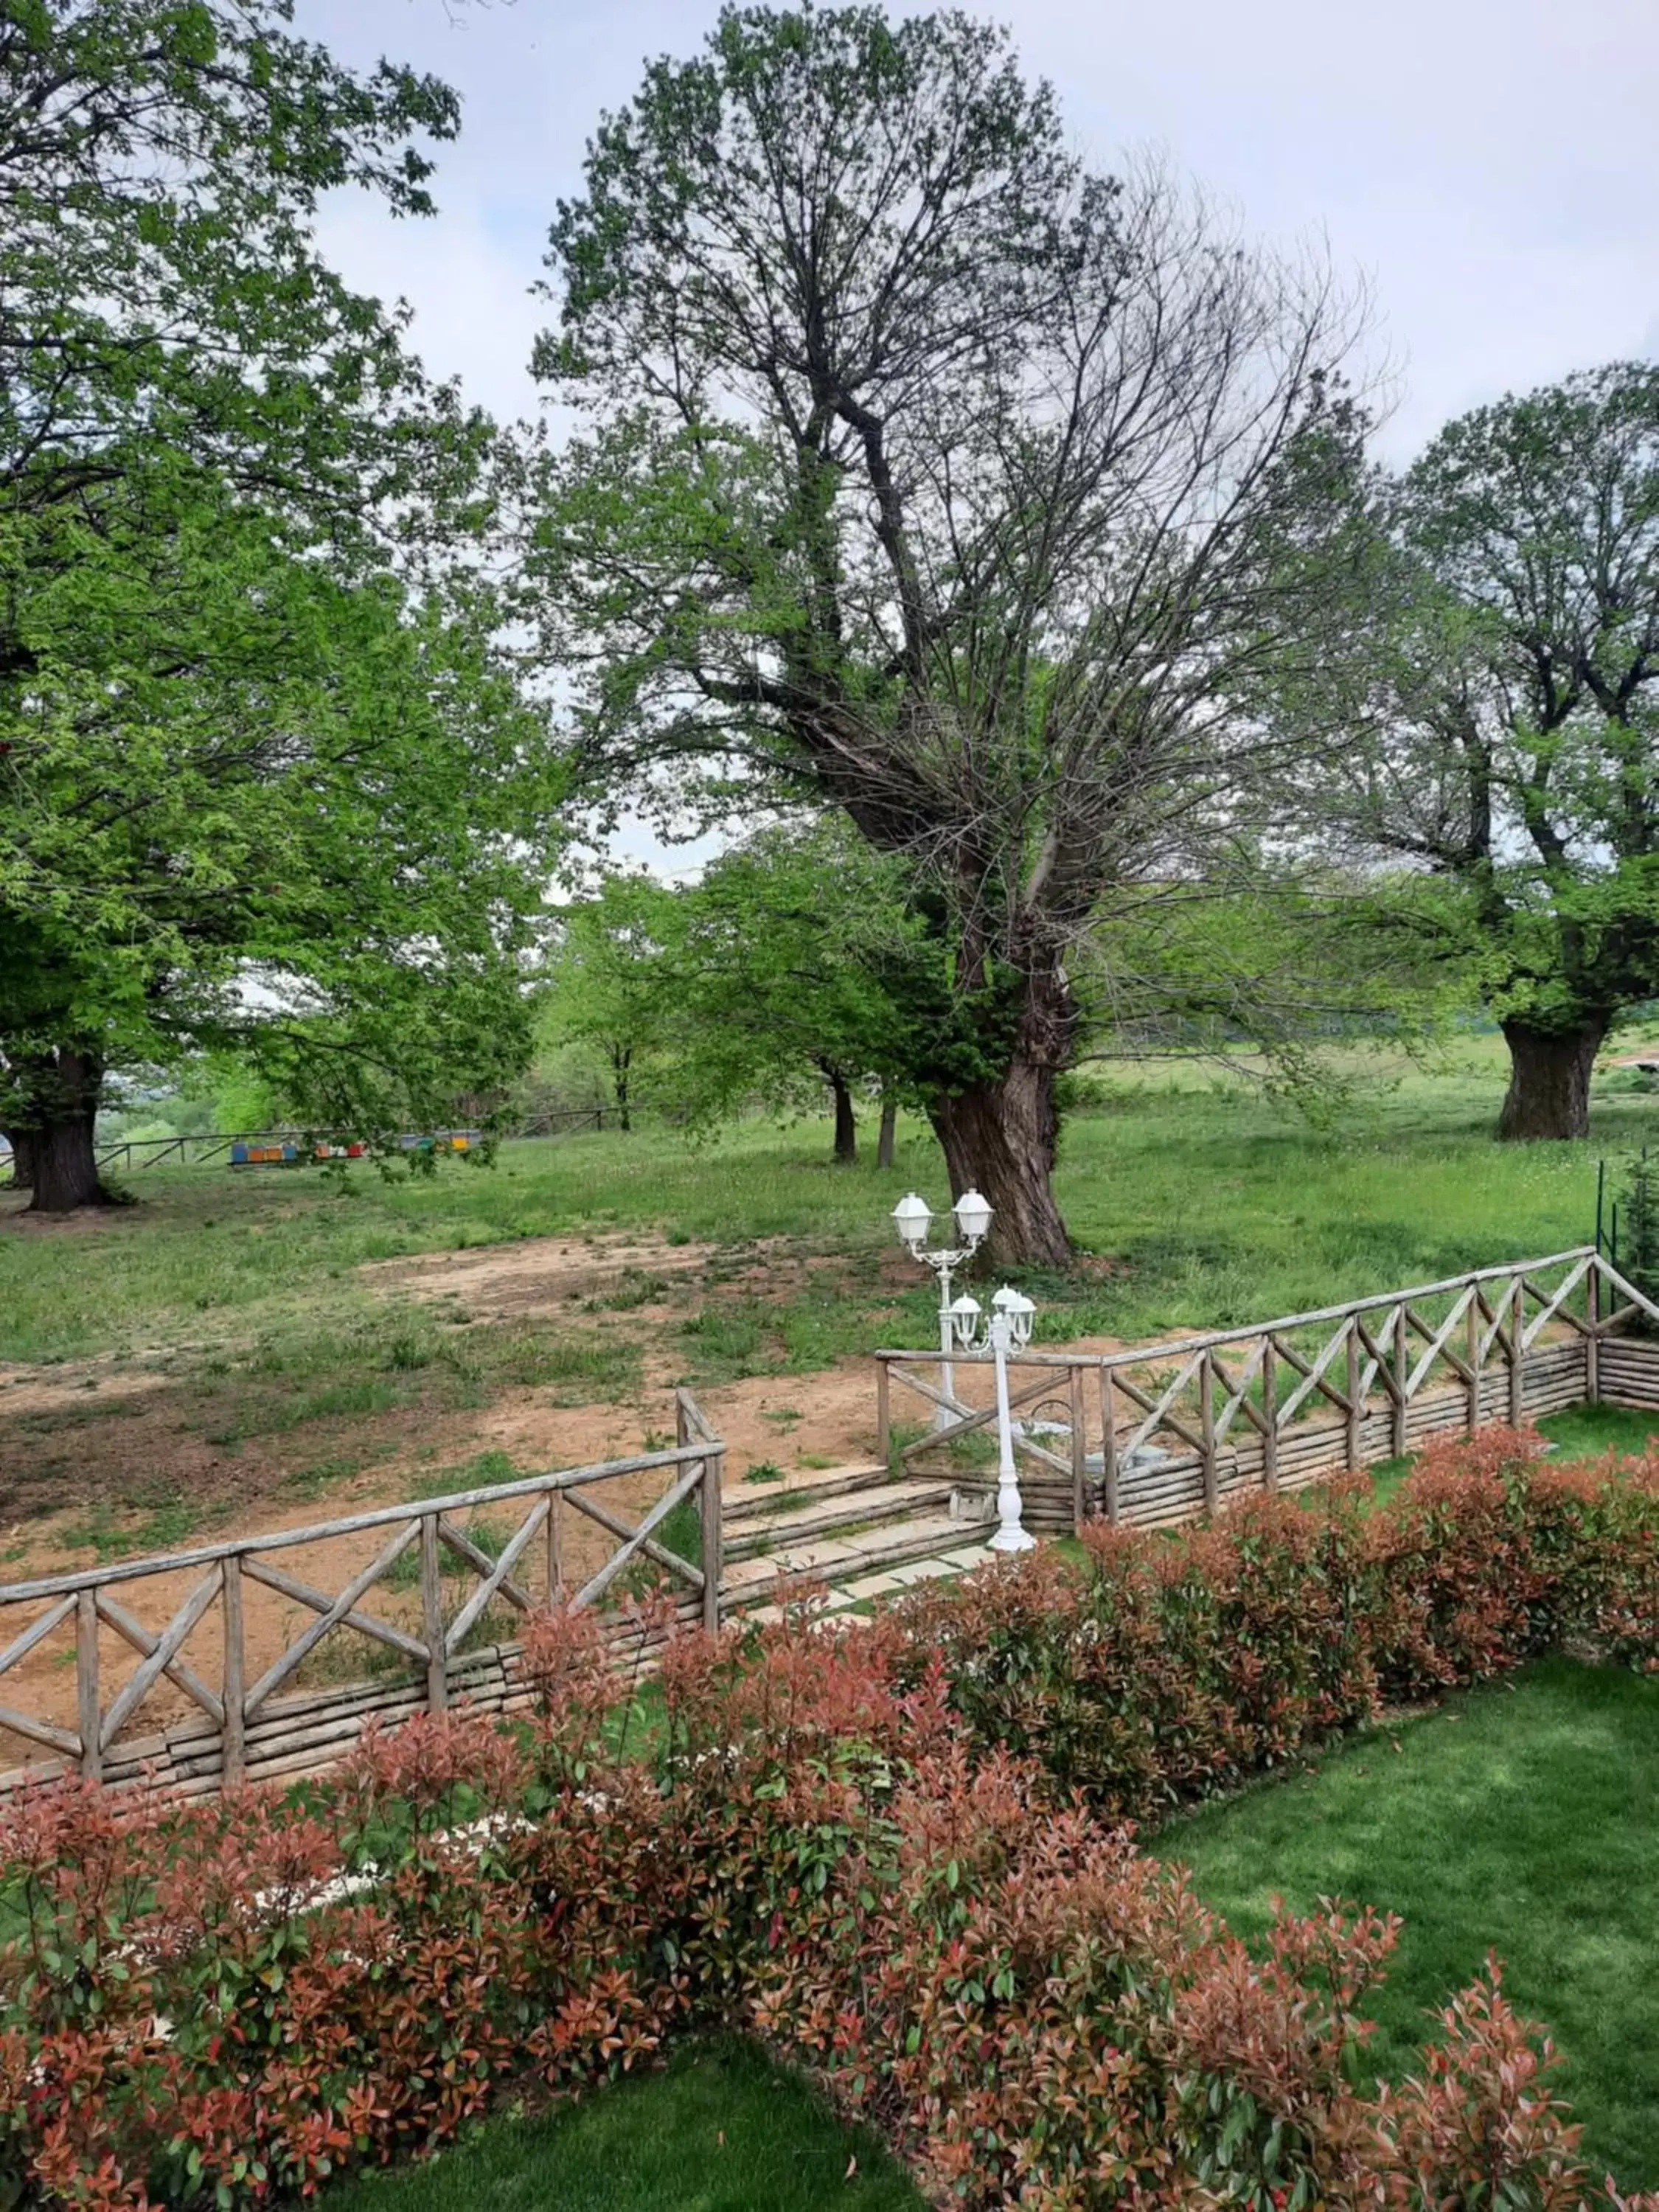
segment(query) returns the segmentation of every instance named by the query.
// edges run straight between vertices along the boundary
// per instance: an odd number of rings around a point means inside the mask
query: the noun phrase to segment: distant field
[[[827,1126],[747,1124],[696,1150],[665,1129],[507,1146],[493,1169],[446,1162],[434,1178],[389,1182],[364,1165],[337,1183],[311,1169],[151,1170],[130,1176],[134,1207],[59,1225],[24,1219],[20,1200],[0,1195],[0,1517],[12,1530],[0,1562],[40,1571],[281,1519],[628,1452],[671,1425],[674,1382],[711,1395],[738,1475],[749,1466],[808,1467],[867,1455],[873,1438],[872,1347],[934,1340],[932,1280],[897,1250],[886,1217],[908,1186],[942,1206],[948,1195],[939,1153],[919,1117],[904,1116],[896,1169],[832,1167]],[[1236,1080],[1158,1062],[1097,1070],[1095,1103],[1066,1126],[1057,1188],[1085,1261],[1071,1277],[1027,1276],[1046,1341],[1089,1335],[1141,1341],[1176,1328],[1237,1324],[1585,1241],[1593,1231],[1596,1157],[1621,1160],[1659,1133],[1659,1098],[1618,1085],[1598,1093],[1589,1145],[1501,1148],[1490,1139],[1504,1076],[1495,1040],[1476,1040],[1433,1074],[1355,1060],[1358,1087],[1332,1127],[1317,1128]]]
[[[1483,1040],[1464,1049],[1454,1072],[1369,1083],[1331,1129],[1319,1130],[1235,1083],[1151,1063],[1106,1071],[1104,1103],[1073,1118],[1064,1134],[1058,1194],[1079,1245],[1114,1263],[1110,1275],[1070,1291],[1046,1284],[1048,1334],[1085,1328],[1138,1337],[1170,1326],[1223,1325],[1588,1238],[1594,1223],[1595,1159],[1659,1138],[1659,1097],[1623,1093],[1598,1099],[1589,1146],[1498,1147],[1489,1137],[1503,1084],[1499,1054]],[[894,1171],[831,1167],[823,1127],[747,1125],[696,1151],[663,1130],[507,1146],[495,1170],[447,1163],[434,1179],[386,1186],[371,1167],[354,1170],[341,1195],[310,1170],[153,1170],[128,1179],[141,1207],[100,1222],[0,1234],[0,1361],[51,1360],[257,1329],[303,1306],[324,1313],[356,1302],[349,1272],[362,1262],[520,1238],[641,1230],[736,1248],[782,1237],[830,1253],[875,1252],[889,1239],[885,1214],[912,1182],[939,1206],[947,1195],[938,1149],[919,1121],[909,1118]]]

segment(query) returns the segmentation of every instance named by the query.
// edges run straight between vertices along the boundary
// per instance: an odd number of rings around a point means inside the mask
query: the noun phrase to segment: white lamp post
[[[957,1200],[952,1209],[958,1244],[930,1250],[926,1242],[933,1217],[925,1200],[912,1191],[894,1208],[892,1218],[901,1242],[914,1258],[933,1268],[939,1280],[940,1346],[939,1391],[944,1402],[936,1408],[933,1426],[939,1430],[951,1426],[961,1409],[957,1404],[951,1355],[953,1346],[951,1281],[953,1271],[975,1253],[988,1231],[993,1211],[988,1200],[971,1188]]]
[[[990,1547],[1005,1553],[1034,1549],[1036,1540],[1023,1528],[1022,1503],[1015,1462],[1007,1376],[1007,1359],[1010,1350],[1030,1343],[1036,1310],[1033,1301],[1006,1285],[993,1294],[991,1316],[983,1330],[994,1358],[999,1453],[998,1529],[990,1540]],[[965,1350],[975,1346],[981,1336],[982,1316],[978,1302],[964,1293],[949,1310],[949,1325],[955,1342]]]

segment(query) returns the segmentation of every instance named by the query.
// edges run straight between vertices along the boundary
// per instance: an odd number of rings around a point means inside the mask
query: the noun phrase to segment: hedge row
[[[6,1942],[0,1955],[0,2202],[240,2206],[309,2194],[343,2166],[416,2153],[455,2136],[507,2081],[562,2094],[649,2062],[668,2039],[705,2024],[744,2029],[815,2069],[842,2105],[881,2125],[939,2203],[981,2208],[1563,2206],[1590,2201],[1565,2116],[1541,2081],[1547,2055],[1504,2003],[1496,1971],[1456,2000],[1419,2081],[1365,2094],[1364,2003],[1395,1932],[1373,1912],[1284,1919],[1255,1960],[1111,1811],[1206,1786],[1346,1723],[1380,1698],[1492,1670],[1585,1623],[1647,1663],[1655,1471],[1564,1482],[1511,1439],[1433,1466],[1389,1512],[1267,1510],[1186,1540],[1101,1543],[1085,1574],[1030,1563],[885,1621],[830,1636],[795,1620],[748,1641],[684,1638],[667,1651],[662,1721],[643,1756],[618,1753],[615,1681],[587,1618],[547,1617],[530,1638],[540,1711],[511,1733],[453,1716],[369,1738],[334,1777],[286,1798],[252,1791],[188,1807],[61,1785],[27,1796],[4,1814]],[[1495,1542],[1525,1586],[1503,1596]],[[1060,1692],[1065,1666],[1089,1686],[1075,1706]]]
[[[904,1611],[910,1673],[943,1658],[954,1707],[978,1738],[1036,1758],[1064,1791],[1081,1790],[1097,1810],[1146,1821],[1281,1764],[1392,1706],[1491,1679],[1547,1651],[1580,1648],[1648,1672],[1659,1667],[1659,1458],[1555,1465],[1535,1431],[1495,1427],[1431,1444],[1395,1496],[1379,1509],[1363,1474],[1288,1498],[1257,1501],[1175,1539],[1098,1527],[1086,1534],[1083,1571],[1051,1549],[1030,1556],[1019,1574],[990,1575],[916,1595]]]

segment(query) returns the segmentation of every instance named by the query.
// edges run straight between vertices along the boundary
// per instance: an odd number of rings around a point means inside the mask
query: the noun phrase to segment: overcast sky
[[[1367,276],[1400,382],[1382,449],[1403,459],[1445,418],[1481,401],[1611,358],[1659,354],[1659,0],[1003,0],[985,12],[1010,25],[1027,69],[1054,82],[1079,149],[1105,168],[1127,149],[1156,147],[1237,207],[1251,228],[1279,243],[1322,234],[1338,265]],[[398,225],[367,200],[343,199],[328,211],[325,242],[354,283],[415,307],[415,343],[432,369],[460,375],[470,395],[506,417],[535,410],[526,356],[545,307],[530,297],[556,198],[579,191],[583,147],[600,113],[632,95],[647,56],[693,52],[717,12],[713,0],[298,0],[298,27],[359,64],[388,55],[441,73],[464,97],[463,137],[440,155],[437,220]]]

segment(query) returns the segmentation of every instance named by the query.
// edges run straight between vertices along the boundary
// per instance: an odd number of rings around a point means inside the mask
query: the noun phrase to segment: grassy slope
[[[1470,1069],[1364,1092],[1336,1131],[1324,1135],[1235,1086],[1200,1087],[1153,1070],[1119,1079],[1104,1109],[1078,1116],[1066,1132],[1058,1182],[1062,1206],[1080,1245],[1116,1263],[1104,1281],[1031,1284],[1048,1309],[1040,1326],[1051,1340],[1091,1329],[1139,1338],[1175,1326],[1228,1325],[1586,1240],[1593,1225],[1595,1157],[1659,1137],[1659,1099],[1620,1094],[1600,1101],[1589,1146],[1498,1147],[1488,1135],[1501,1085],[1492,1056],[1474,1053]],[[895,1171],[832,1170],[823,1130],[748,1126],[698,1152],[664,1132],[508,1146],[494,1171],[450,1164],[433,1180],[389,1186],[359,1169],[341,1196],[310,1172],[156,1171],[131,1179],[145,1212],[55,1235],[0,1234],[0,1359],[32,1360],[235,1336],[284,1324],[301,1305],[313,1321],[362,1315],[368,1297],[350,1275],[361,1261],[531,1237],[646,1229],[734,1246],[770,1236],[807,1238],[814,1249],[873,1254],[886,1238],[885,1213],[912,1182],[941,1203],[943,1172],[932,1139],[911,1118]],[[803,1313],[789,1364],[817,1365],[870,1337]],[[926,1284],[902,1319],[926,1328]],[[746,1354],[739,1327],[727,1370],[741,1370]]]
[[[544,2118],[490,2122],[471,2141],[422,2166],[369,2176],[324,2195],[327,2212],[921,2212],[923,2201],[901,2168],[868,2130],[846,2128],[824,2109],[805,2083],[741,2044],[715,2043],[682,2048],[662,2073],[620,2085]]]
[[[1489,1948],[1502,1956],[1509,1996],[1524,2014],[1545,2022],[1565,2057],[1556,2083],[1585,2126],[1585,2155],[1629,2186],[1659,2185],[1659,1978],[1653,1972],[1653,1931],[1659,1920],[1659,1863],[1652,1845],[1659,1808],[1659,1682],[1556,1659],[1528,1670],[1516,1683],[1475,1693],[1333,1752],[1316,1770],[1182,1819],[1148,1841],[1153,1851],[1191,1866],[1200,1893],[1248,1941],[1267,1929],[1275,1894],[1304,1911],[1329,1894],[1400,1912],[1405,1923],[1389,1981],[1367,2004],[1380,2026],[1374,2054],[1383,2075],[1407,2073],[1431,2026],[1426,2014],[1474,1974]]]

